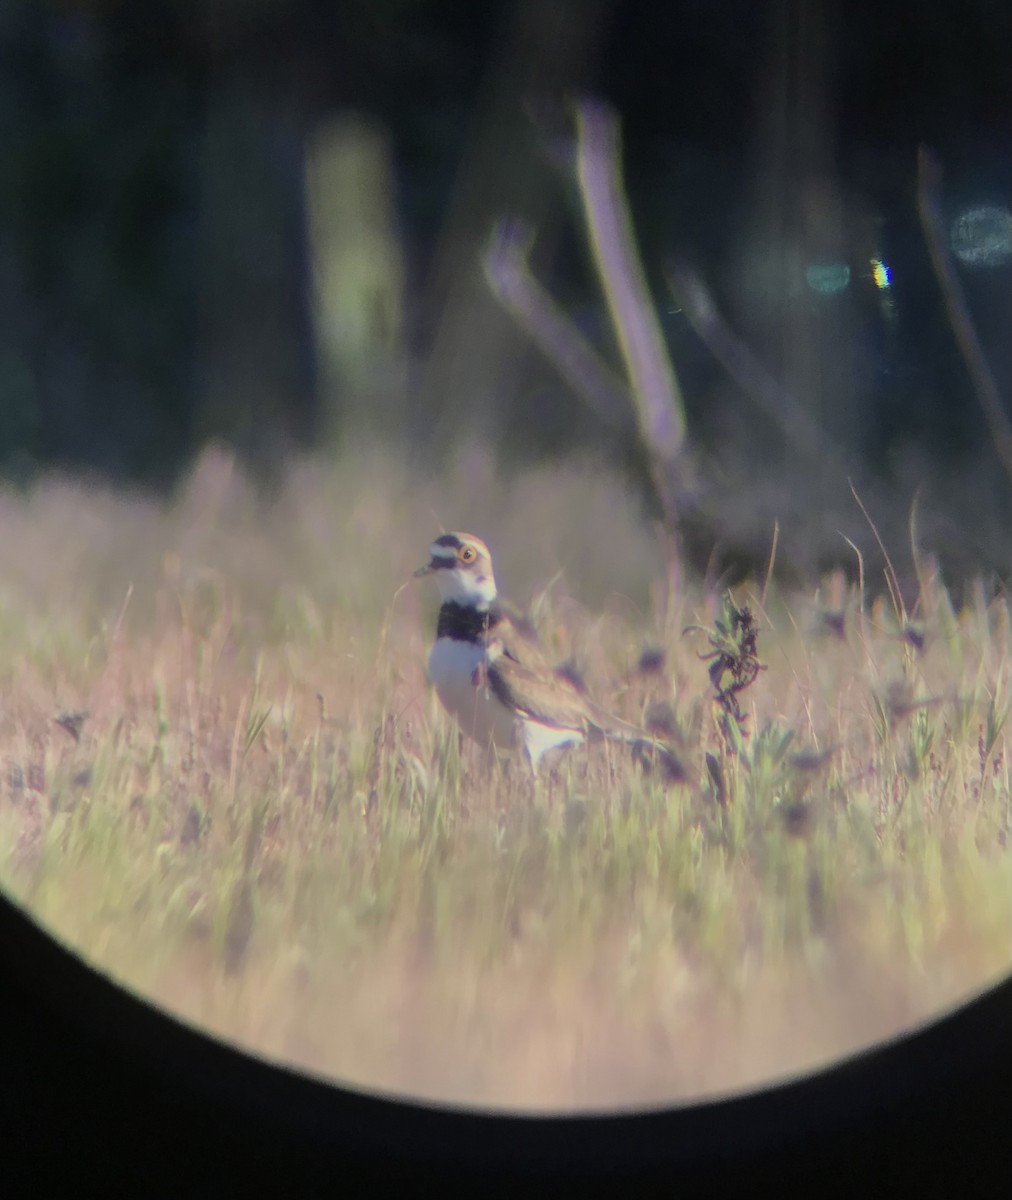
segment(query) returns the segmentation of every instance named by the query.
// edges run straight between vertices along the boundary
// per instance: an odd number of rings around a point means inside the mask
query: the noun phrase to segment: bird
[[[485,747],[496,751],[520,749],[534,774],[544,762],[555,762],[563,750],[585,742],[609,739],[625,743],[641,754],[648,748],[660,749],[669,778],[681,778],[681,768],[671,751],[663,748],[644,731],[601,710],[566,674],[553,668],[530,633],[521,629],[511,609],[499,598],[490,550],[481,538],[466,532],[440,534],[429,546],[430,560],[414,572],[415,577],[433,576],[441,597],[435,639],[428,658],[428,675],[444,708],[455,718],[463,732]]]

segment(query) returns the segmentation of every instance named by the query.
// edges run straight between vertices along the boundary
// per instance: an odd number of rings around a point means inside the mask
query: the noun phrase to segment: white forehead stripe
[[[437,538],[430,546],[430,554],[435,559],[455,560],[462,546],[470,546],[476,551],[478,555],[490,560],[491,556],[485,543],[474,535],[463,533],[453,533],[442,536],[454,540],[449,543]]]
[[[460,543],[472,545],[477,550],[486,556],[489,556],[488,548],[484,541],[473,534],[459,532],[454,535]]]

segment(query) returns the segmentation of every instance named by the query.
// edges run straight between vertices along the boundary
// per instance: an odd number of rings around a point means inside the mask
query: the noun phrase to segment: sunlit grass
[[[940,581],[925,571],[912,640],[886,598],[873,603],[837,577],[808,594],[738,588],[759,619],[762,675],[742,697],[749,731],[742,754],[730,754],[719,731],[701,635],[682,631],[714,621],[720,600],[689,581],[669,596],[657,543],[633,500],[600,471],[571,466],[502,481],[478,453],[440,480],[420,479],[379,453],[323,467],[302,464],[271,503],[261,502],[223,457],[208,456],[173,503],[161,506],[53,480],[28,497],[0,496],[6,555],[0,587],[0,756],[0,869],[6,888],[44,924],[110,974],[181,1015],[255,1051],[362,1085],[468,1103],[542,1108],[609,1107],[687,1099],[798,1071],[921,1021],[1009,970],[1010,945],[1008,608],[982,594],[957,612]],[[491,770],[452,730],[423,679],[436,598],[409,577],[439,525],[476,532],[491,544],[503,590],[533,611],[552,654],[575,657],[597,699],[633,721],[666,703],[687,782],[667,785],[609,747],[577,751],[530,796],[518,762]],[[54,718],[87,709],[79,741]],[[636,671],[641,652],[664,649],[661,671]]]

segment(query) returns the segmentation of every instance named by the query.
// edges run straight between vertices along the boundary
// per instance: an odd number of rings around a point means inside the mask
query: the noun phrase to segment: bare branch
[[[818,425],[787,388],[778,382],[741,339],[732,332],[718,312],[708,289],[696,273],[684,267],[671,266],[667,273],[669,287],[693,329],[735,382],[780,429],[791,445],[805,456],[831,461],[842,470],[839,453]]]
[[[629,427],[633,412],[632,399],[626,386],[602,359],[533,275],[527,259],[534,234],[522,221],[511,219],[498,222],[493,229],[483,261],[486,278],[493,293],[570,384],[576,394],[606,422],[617,429]]]
[[[965,361],[996,450],[1008,477],[1012,483],[1012,426],[970,316],[963,290],[946,244],[942,223],[940,199],[941,166],[923,144],[919,150],[917,199],[919,214],[935,272],[958,345]]]
[[[586,99],[576,106],[577,142],[576,169],[586,225],[597,270],[607,300],[624,359],[644,443],[651,456],[670,467],[682,456],[686,425],[681,395],[671,366],[635,244],[621,172],[618,121],[608,106],[599,101]]]

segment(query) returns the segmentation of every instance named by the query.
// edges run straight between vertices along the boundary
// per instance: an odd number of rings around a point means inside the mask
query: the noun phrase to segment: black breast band
[[[439,611],[437,630],[437,638],[448,637],[454,640],[476,643],[484,641],[488,632],[496,626],[502,618],[501,610],[495,603],[486,611],[480,611],[472,606],[467,606],[449,601],[443,603]]]

